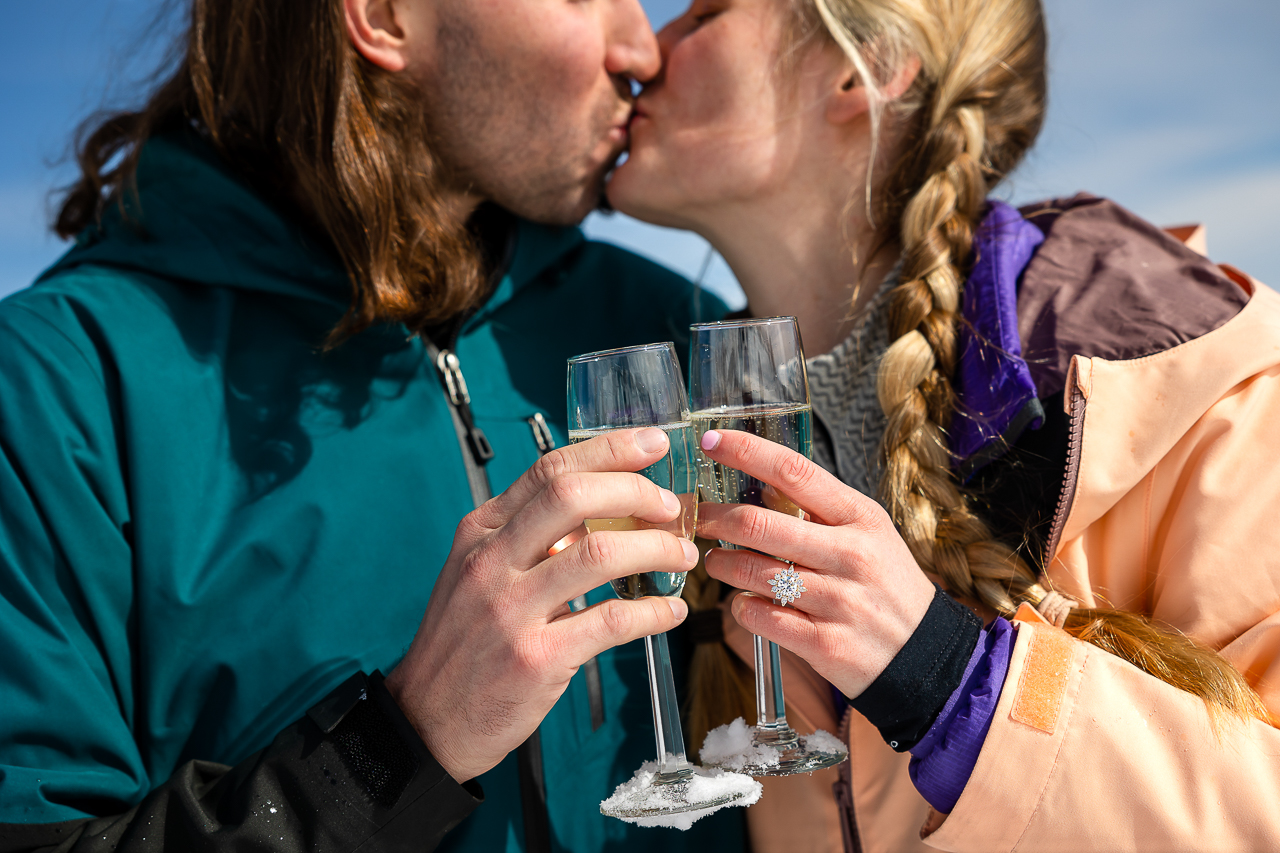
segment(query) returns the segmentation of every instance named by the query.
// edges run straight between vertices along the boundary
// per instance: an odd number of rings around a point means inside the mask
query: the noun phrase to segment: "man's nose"
[[[649,81],[657,75],[661,67],[661,58],[657,41],[647,17],[638,0],[606,0],[609,6],[609,39],[606,56],[606,70],[611,74],[628,76],[641,82]]]

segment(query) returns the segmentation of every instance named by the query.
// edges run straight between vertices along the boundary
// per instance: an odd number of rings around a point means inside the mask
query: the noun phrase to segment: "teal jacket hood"
[[[473,502],[452,416],[426,345],[399,326],[376,325],[329,351],[319,345],[349,304],[349,282],[334,254],[236,178],[198,138],[154,138],[143,150],[129,222],[114,208],[34,285],[0,302],[0,649],[0,822],[44,823],[122,811],[149,795],[192,759],[236,765],[257,751],[356,671],[392,670],[415,635],[458,524]],[[540,457],[531,419],[541,414],[558,444],[566,443],[565,360],[573,354],[669,339],[684,353],[689,322],[721,317],[725,306],[668,270],[578,232],[517,222],[509,263],[490,298],[461,330],[454,347],[470,388],[473,412],[496,454],[485,468],[496,494]],[[575,851],[741,847],[741,814],[711,816],[686,833],[633,827],[598,815],[598,805],[653,752],[643,648],[634,642],[599,656],[604,722],[596,728],[584,673],[577,674],[541,727],[550,824],[557,848]],[[487,801],[447,836],[441,850],[521,850],[520,787],[513,755],[480,779]],[[680,668],[691,647],[673,635],[672,652]],[[611,595],[606,585],[587,595],[592,603]]]
[[[268,204],[221,161],[209,144],[193,132],[160,136],[149,141],[141,152],[133,191],[123,194],[123,204],[108,204],[100,225],[86,229],[77,237],[75,246],[41,276],[42,280],[84,264],[101,265],[194,284],[239,289],[302,299],[346,308],[352,297],[352,284],[332,247],[275,207]],[[517,219],[514,254],[483,311],[492,311],[586,239],[577,227],[552,227]]]

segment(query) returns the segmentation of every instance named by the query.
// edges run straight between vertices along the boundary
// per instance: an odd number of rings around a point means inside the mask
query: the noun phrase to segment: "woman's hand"
[[[743,627],[797,654],[848,697],[856,697],[874,681],[906,643],[927,612],[935,591],[882,507],[799,454],[776,443],[738,431],[707,431],[702,440],[702,449],[712,460],[754,476],[790,499],[810,516],[808,521],[755,506],[703,503],[699,507],[698,536],[723,540],[761,552],[714,549],[705,558],[708,574],[748,593],[735,597],[732,614]],[[788,566],[783,560],[793,563],[807,590],[790,606],[773,605],[769,580]]]

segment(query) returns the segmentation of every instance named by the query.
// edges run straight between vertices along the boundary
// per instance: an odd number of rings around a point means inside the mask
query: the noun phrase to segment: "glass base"
[[[759,799],[758,783],[750,783],[755,787],[748,789],[741,785],[735,785],[733,790],[717,790],[727,786],[699,784],[715,778],[712,773],[691,766],[669,773],[640,773],[631,781],[619,787],[617,791],[600,805],[600,811],[603,815],[628,821],[686,827],[679,821],[668,821],[663,819],[683,815],[691,816],[693,820],[727,806],[750,805]],[[744,783],[751,780],[738,777]]]
[[[821,744],[807,744],[805,738],[784,724],[780,726],[756,726],[749,728],[754,753],[757,757],[763,752],[769,753],[766,760],[737,763],[727,769],[752,776],[782,776],[808,773],[836,765],[848,759],[848,750],[835,739],[824,732]],[[714,765],[703,760],[709,767]]]

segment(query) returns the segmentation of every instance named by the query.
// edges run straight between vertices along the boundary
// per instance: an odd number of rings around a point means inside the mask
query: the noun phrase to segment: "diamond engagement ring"
[[[776,573],[773,579],[769,580],[774,596],[774,601],[784,606],[798,599],[803,592],[807,591],[803,584],[801,576],[789,565],[787,568]]]

